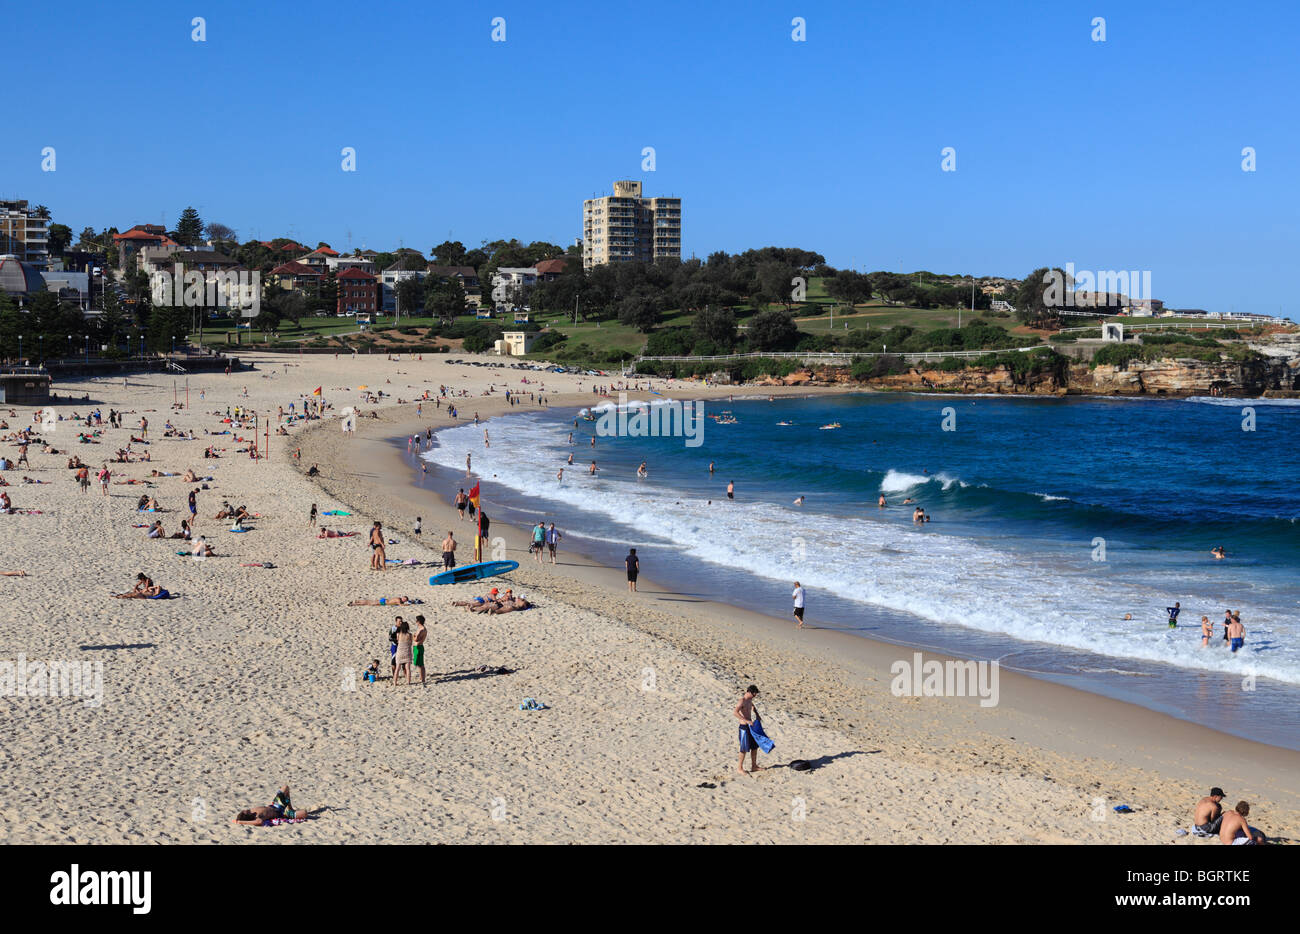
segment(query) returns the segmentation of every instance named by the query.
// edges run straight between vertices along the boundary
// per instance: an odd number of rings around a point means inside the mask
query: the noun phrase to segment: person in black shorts
[[[637,591],[636,583],[639,572],[639,560],[637,556],[635,548],[631,548],[625,560],[629,593]]]

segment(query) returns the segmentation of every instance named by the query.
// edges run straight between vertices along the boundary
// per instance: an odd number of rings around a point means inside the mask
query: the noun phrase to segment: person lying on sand
[[[11,577],[24,577],[29,575],[25,570],[19,570],[17,571],[0,571],[0,576]]]
[[[525,610],[533,606],[528,600],[522,597],[516,598],[503,600],[496,605],[496,607],[487,611],[490,615],[494,615],[521,610]]]
[[[387,598],[368,599],[362,598],[355,599],[346,604],[349,606],[391,606],[414,605],[423,604],[422,600],[405,596],[397,596],[399,597]]]
[[[316,537],[321,539],[330,538],[352,537],[357,535],[357,532],[344,532],[336,530],[326,529],[322,529]]]
[[[300,809],[286,809],[283,814],[273,806],[252,807],[241,810],[231,823],[248,826],[269,826],[271,821],[279,819],[297,820],[309,817],[312,809],[308,808]]]
[[[151,579],[142,572],[137,575],[137,581],[135,587],[130,591],[120,594],[112,594],[113,598],[124,599],[138,598],[143,599],[165,599],[170,595],[168,591],[155,584]]]

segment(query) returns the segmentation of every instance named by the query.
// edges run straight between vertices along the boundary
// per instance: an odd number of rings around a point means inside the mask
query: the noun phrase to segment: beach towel
[[[309,819],[305,817],[297,818],[285,818],[281,817],[264,821],[263,826],[276,826],[306,822]]]
[[[321,513],[322,515],[339,516],[350,516],[351,513],[339,510],[326,510]]]
[[[749,728],[749,732],[761,750],[765,753],[771,753],[775,746],[774,742],[767,736],[763,730],[760,720],[756,718]]]
[[[545,704],[530,697],[525,699],[519,706],[520,710],[536,711],[549,709]]]

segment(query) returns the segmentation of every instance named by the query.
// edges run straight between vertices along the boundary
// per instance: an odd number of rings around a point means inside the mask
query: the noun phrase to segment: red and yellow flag
[[[480,488],[477,482],[468,494],[470,502],[472,503],[476,510],[479,509],[480,495]]]
[[[313,392],[313,395],[319,396],[322,395],[322,387],[318,386]]]

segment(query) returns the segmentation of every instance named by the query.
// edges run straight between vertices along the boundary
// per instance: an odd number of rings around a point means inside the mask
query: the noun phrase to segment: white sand
[[[32,469],[5,473],[15,507],[43,510],[41,515],[0,516],[1,570],[26,569],[28,578],[0,578],[0,660],[101,661],[103,706],[90,708],[79,698],[6,698],[0,776],[0,842],[1077,842],[1172,842],[1196,799],[1214,782],[1253,802],[1252,822],[1271,833],[1290,833],[1300,811],[1294,779],[1299,756],[1050,684],[1003,675],[1003,704],[990,711],[964,700],[894,699],[888,692],[888,661],[911,653],[859,639],[850,649],[830,633],[793,633],[773,622],[713,605],[684,609],[650,594],[620,595],[595,568],[524,566],[508,580],[539,608],[499,617],[471,615],[448,604],[484,587],[429,588],[427,568],[369,571],[365,533],[373,517],[392,525],[389,557],[433,558],[451,510],[424,505],[424,543],[411,542],[412,492],[371,439],[403,435],[414,418],[414,406],[361,406],[386,413],[346,439],[332,419],[272,442],[269,460],[250,461],[226,435],[222,460],[204,461],[205,430],[226,427],[205,413],[243,403],[269,414],[319,385],[338,408],[359,399],[334,387],[366,385],[409,398],[442,382],[477,395],[491,382],[519,389],[519,373],[405,359],[259,356],[257,372],[188,376],[191,409],[169,417],[200,440],[163,439],[174,378],[159,374],[54,387],[130,413],[100,446],[74,444],[79,424],[65,420],[45,436],[61,454],[31,453]],[[149,416],[152,464],[110,465],[119,478],[190,467],[216,478],[199,498],[199,527],[221,556],[200,563],[176,555],[180,541],[147,541],[134,505],[144,488],[117,485],[83,495],[64,466],[69,450],[96,467],[126,441],[143,413]],[[420,611],[429,619],[428,687],[389,685],[387,629],[395,613],[411,620]],[[778,748],[757,777],[737,776],[735,701],[750,678],[765,689],[759,705]],[[242,805],[265,805],[285,782],[298,805],[327,808],[305,825],[252,829],[227,823]],[[306,524],[311,502],[326,510],[356,504],[359,514],[320,523],[362,533],[354,539],[317,540]],[[171,477],[153,483],[168,534],[178,529],[190,484]],[[169,601],[112,600],[142,570],[180,597]],[[547,394],[575,406],[591,401],[591,379],[544,375]],[[224,498],[262,514],[242,536],[211,517]],[[346,607],[349,598],[402,595],[428,601],[415,608]],[[299,473],[288,454],[301,444],[337,500]],[[502,412],[499,396],[464,400],[462,414]],[[378,657],[384,680],[365,685],[359,671]],[[819,764],[804,774],[780,767],[796,757]],[[552,706],[541,713],[516,709],[530,695]],[[31,408],[17,408],[10,429],[31,424]],[[482,665],[518,668],[510,675],[476,675]],[[523,536],[509,532],[513,558],[523,561]],[[1109,810],[1119,802],[1139,810],[1122,818]],[[446,424],[427,407],[423,424]],[[59,406],[65,417],[90,405]],[[1123,716],[1122,735],[1105,721]],[[267,559],[275,569],[240,567]],[[45,483],[22,485],[23,472]]]

